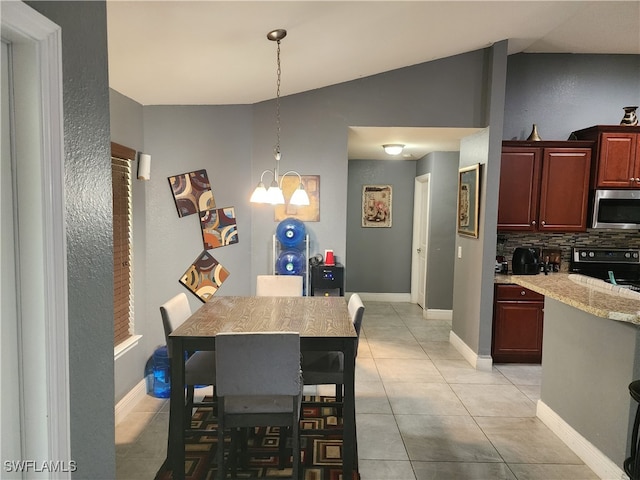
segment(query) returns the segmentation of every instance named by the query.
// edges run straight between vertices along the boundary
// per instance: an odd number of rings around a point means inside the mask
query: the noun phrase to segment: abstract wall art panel
[[[182,217],[206,210],[210,210],[215,208],[215,200],[210,185],[206,170],[201,170],[174,176],[168,178],[171,187],[179,217]]]
[[[180,279],[179,282],[198,297],[203,302],[208,301],[228,277],[229,273],[213,256],[206,251],[203,251]]]
[[[239,241],[234,208],[232,207],[222,208],[204,211],[200,213],[200,218],[204,247],[207,250],[216,248],[236,243]]]

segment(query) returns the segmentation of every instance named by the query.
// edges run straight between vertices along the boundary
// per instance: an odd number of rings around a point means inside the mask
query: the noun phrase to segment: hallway
[[[543,480],[558,479],[585,480],[598,478],[572,451],[535,417],[536,402],[539,397],[541,367],[537,365],[496,365],[491,373],[476,371],[448,342],[451,323],[447,321],[422,319],[422,308],[412,304],[365,302],[366,307],[357,363],[356,381],[359,464],[362,480],[433,480],[437,479],[476,480]]]
[[[535,416],[536,402],[539,396],[540,366],[526,365],[497,365],[491,373],[475,371],[449,343],[450,321],[423,319],[421,308],[412,303],[365,302],[365,312],[356,368],[356,400],[359,467],[362,480],[598,480],[597,476]],[[117,479],[152,479],[164,459],[168,419],[168,401],[147,396],[116,429]],[[330,386],[321,386],[318,393],[330,395],[334,389]]]

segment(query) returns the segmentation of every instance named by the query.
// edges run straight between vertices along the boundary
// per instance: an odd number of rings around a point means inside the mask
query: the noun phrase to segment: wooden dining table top
[[[348,338],[357,336],[350,317],[344,297],[278,297],[236,296],[213,297],[171,333],[170,337],[192,338],[197,337],[211,337],[221,332],[256,332],[289,331],[299,332],[301,338],[310,337]]]

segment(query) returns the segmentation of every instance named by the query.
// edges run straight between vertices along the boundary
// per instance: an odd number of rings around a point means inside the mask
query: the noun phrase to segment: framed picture
[[[469,236],[474,238],[478,238],[479,202],[480,174],[480,163],[472,166],[459,169],[458,195],[457,222],[457,234]]]
[[[362,200],[362,227],[391,227],[392,223],[392,185],[363,185]]]
[[[301,179],[310,200],[310,205],[306,206],[298,206],[287,203],[284,205],[276,205],[274,209],[274,221],[281,221],[288,217],[292,217],[307,222],[320,222],[320,175],[302,175]],[[282,180],[282,188],[285,199],[290,199],[292,194],[299,187],[299,180],[297,176],[285,176]]]

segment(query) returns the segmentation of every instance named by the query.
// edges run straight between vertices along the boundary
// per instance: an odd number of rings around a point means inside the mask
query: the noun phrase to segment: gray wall
[[[134,348],[123,354],[115,363],[115,402],[119,400],[138,384],[143,374],[143,367],[156,345],[152,344],[150,339],[155,339],[155,335],[149,335],[157,329],[158,318],[147,314],[146,248],[147,188],[150,182],[137,180],[137,158],[132,163],[134,178],[132,185],[133,209],[133,281],[135,334],[142,335],[141,348]],[[144,151],[143,110],[141,105],[129,98],[110,89],[111,137],[112,141],[139,151]]]
[[[146,319],[148,336],[144,344],[148,354],[152,353],[154,347],[165,342],[158,306],[179,292],[187,292],[193,311],[201,306],[202,302],[178,282],[180,278],[203,251],[202,235],[198,214],[179,218],[168,180],[170,176],[206,168],[217,208],[234,207],[237,221],[239,243],[211,250],[211,254],[231,273],[218,292],[219,295],[248,295],[251,291],[251,265],[252,213],[248,200],[252,186],[250,180],[252,123],[251,106],[144,106],[144,151],[152,156],[152,168],[151,179],[146,186],[146,292]]]
[[[68,289],[71,456],[78,468],[73,476],[80,479],[97,478],[115,478],[113,354],[113,293],[112,218],[106,18],[106,2],[28,2],[29,5],[62,27],[62,47],[65,153],[65,179]]]
[[[349,160],[348,165],[347,231],[347,245],[346,256],[349,260],[345,270],[346,282],[345,290],[352,292],[397,293],[408,293],[411,287],[411,256],[412,248],[414,180],[416,176],[416,161],[395,161]],[[362,185],[377,185],[392,185],[392,228],[365,228],[361,226],[362,210]]]
[[[504,99],[507,59],[507,41],[502,41],[487,52],[486,100],[485,121],[490,127],[461,141],[460,158],[460,167],[481,164],[479,208],[479,231],[477,239],[456,235],[456,258],[454,268],[454,285],[452,331],[482,360],[481,367],[486,367],[486,360],[490,360],[493,307],[493,292],[499,179],[504,110]],[[462,252],[461,259],[457,254],[458,250]]]
[[[637,325],[600,318],[546,297],[545,302],[545,319],[543,345],[543,364],[541,392],[541,400],[578,432],[592,443],[621,468],[628,451],[627,445],[630,440],[630,433],[637,404],[629,397],[628,384],[638,378],[640,367],[640,332]]]
[[[453,305],[453,291],[455,248],[459,152],[434,152],[417,161],[416,176],[430,173],[431,216],[430,218],[428,244],[426,305],[428,309],[451,310]]]
[[[486,103],[482,86],[486,81],[486,51],[477,51],[418,65],[283,98],[282,103],[282,137],[283,165],[292,166],[302,174],[317,174],[321,176],[321,222],[306,224],[312,233],[312,252],[323,252],[325,248],[333,248],[338,259],[349,269],[350,259],[346,257],[347,217],[347,142],[349,126],[394,126],[481,127],[486,116],[484,109]],[[274,106],[272,101],[254,105],[254,123],[252,179],[247,191],[256,184],[262,171],[273,164],[272,147],[274,143],[273,118]],[[263,208],[252,208],[253,246],[252,275],[265,272],[270,263],[270,251],[268,242],[276,226],[270,214]],[[366,249],[376,252],[375,245],[365,245]]]
[[[505,120],[503,136],[505,140],[524,140],[531,132],[533,122],[537,124],[539,134],[545,140],[567,140],[572,131],[595,125],[618,125],[623,116],[622,106],[640,105],[640,55],[581,55],[559,54],[518,54],[509,57],[507,72]]]

